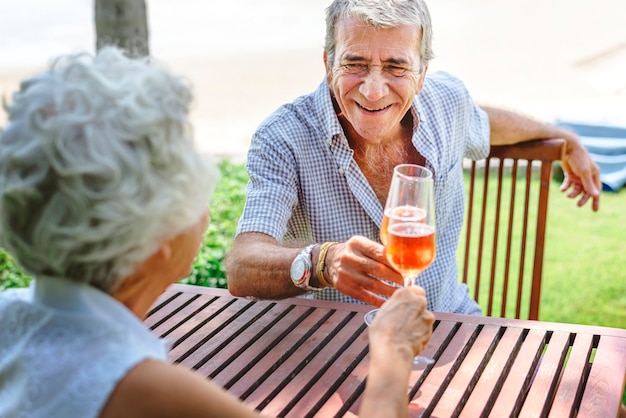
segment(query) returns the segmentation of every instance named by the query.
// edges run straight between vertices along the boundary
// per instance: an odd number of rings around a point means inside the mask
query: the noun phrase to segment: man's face
[[[342,20],[337,24],[335,62],[331,69],[326,61],[328,83],[341,111],[340,118],[350,138],[373,144],[396,138],[400,135],[401,121],[409,109],[415,96],[422,88],[426,67],[420,74],[421,60],[418,52],[421,35],[418,29],[407,25],[386,29],[378,29],[368,26],[361,21],[355,18]]]

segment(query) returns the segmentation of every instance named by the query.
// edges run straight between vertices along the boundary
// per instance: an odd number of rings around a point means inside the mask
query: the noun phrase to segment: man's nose
[[[360,91],[367,100],[372,101],[376,101],[384,97],[388,92],[388,88],[387,81],[382,71],[382,67],[373,66],[370,67],[368,72],[360,86]]]

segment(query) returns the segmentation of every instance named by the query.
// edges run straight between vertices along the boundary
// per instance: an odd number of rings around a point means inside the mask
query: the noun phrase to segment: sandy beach
[[[572,119],[626,125],[626,3],[622,0],[598,0],[594,2],[579,0],[507,0],[431,0],[429,4],[433,20],[435,58],[428,71],[446,70],[462,78],[477,102],[507,107],[543,120]],[[324,9],[331,0],[266,0],[235,0],[218,5],[186,0],[148,0],[151,54],[191,80],[196,96],[192,117],[199,146],[205,153],[243,159],[255,127],[278,106],[316,88],[323,78],[322,51],[324,35]],[[92,3],[79,0],[60,0],[53,3],[43,0],[6,0],[0,6],[0,94],[8,99],[21,79],[40,70],[50,57],[63,53],[93,50],[94,38]],[[38,8],[36,21],[32,9]],[[0,126],[6,121],[2,113]]]

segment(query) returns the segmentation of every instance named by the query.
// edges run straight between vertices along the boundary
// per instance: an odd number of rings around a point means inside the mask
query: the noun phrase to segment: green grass
[[[626,259],[622,254],[625,246],[623,230],[626,223],[626,190],[616,193],[603,193],[601,197],[601,208],[599,212],[592,212],[589,204],[581,208],[576,206],[576,200],[569,199],[559,189],[560,183],[554,180],[550,185],[550,191],[544,255],[541,297],[539,316],[541,320],[626,328]],[[478,241],[475,234],[480,226],[473,224],[473,239],[470,244],[471,251],[469,277],[475,276]],[[517,280],[519,246],[513,248],[510,268],[511,280]],[[484,285],[489,280],[490,252],[483,253],[484,262],[482,266],[481,281]],[[512,317],[514,313],[515,287],[510,285],[507,303],[507,316]],[[488,212],[485,229],[487,238],[492,236],[495,214]],[[505,252],[500,250],[497,265],[498,277],[504,276]],[[479,302],[486,313],[487,294],[481,288]],[[489,199],[493,204],[497,184],[493,180],[490,184]],[[515,200],[516,220],[520,217],[522,210],[521,201]],[[532,266],[528,261],[524,268],[524,278],[529,280]],[[500,220],[501,229],[509,219],[503,216]],[[521,236],[521,227],[514,228],[515,236]],[[526,248],[526,256],[532,255],[533,246]],[[502,190],[508,190],[510,182],[506,179]],[[524,292],[529,292],[530,282],[525,283]],[[536,201],[537,193],[531,193],[531,201]],[[458,253],[459,264],[462,265],[462,253]],[[499,314],[499,305],[495,303],[495,314]],[[533,182],[532,186],[533,192],[538,184]],[[465,245],[462,241],[459,246],[461,251]],[[500,235],[501,246],[504,238]],[[522,318],[527,313],[522,310]],[[520,185],[518,181],[518,194]]]
[[[600,211],[593,213],[589,207],[578,208],[573,200],[569,199],[558,190],[558,184],[553,183],[550,200],[546,247],[545,251],[543,283],[540,315],[542,320],[600,325],[621,328],[626,328],[626,258],[624,254],[626,247],[626,190],[622,190],[618,193],[602,193]]]

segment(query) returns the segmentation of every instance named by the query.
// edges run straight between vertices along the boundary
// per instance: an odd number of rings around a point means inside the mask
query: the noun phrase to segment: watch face
[[[301,283],[304,278],[304,274],[306,269],[305,262],[301,257],[297,257],[292,264],[290,271],[291,277],[294,282]]]

